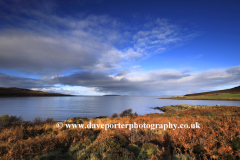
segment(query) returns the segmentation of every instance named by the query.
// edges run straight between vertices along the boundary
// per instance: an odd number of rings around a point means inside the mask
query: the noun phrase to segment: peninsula
[[[183,96],[176,96],[172,97],[160,98],[161,99],[175,99],[192,100],[225,100],[236,101],[240,101],[240,86],[238,86],[233,88],[222,90],[213,91],[207,92],[195,93],[191,94],[187,94]]]
[[[14,88],[6,88],[0,87],[0,97],[22,97],[39,96],[72,96],[72,95],[56,93],[52,93],[40,91],[36,91],[28,89],[17,88],[13,87]]]

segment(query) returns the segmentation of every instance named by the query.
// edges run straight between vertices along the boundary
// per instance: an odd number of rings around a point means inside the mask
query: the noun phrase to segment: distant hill
[[[197,93],[189,94],[184,95],[186,96],[196,96],[209,95],[224,94],[240,94],[240,86],[236,87],[229,89],[221,90],[206,92]]]
[[[184,96],[175,96],[171,97],[161,98],[159,99],[170,99],[187,100],[223,100],[236,101],[240,101],[240,86],[229,89],[221,90],[207,92],[195,93],[191,94],[187,94]]]
[[[6,88],[0,87],[0,97],[17,97],[34,96],[73,96],[71,95],[57,93],[53,93],[38,91],[30,90],[30,89],[14,88]]]

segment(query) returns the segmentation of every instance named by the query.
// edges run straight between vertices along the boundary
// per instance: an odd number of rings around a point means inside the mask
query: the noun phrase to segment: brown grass
[[[52,123],[44,123],[36,125],[32,123],[26,122],[13,125],[4,126],[0,132],[0,159],[90,159],[178,159],[240,159],[240,107],[223,107],[225,108],[197,109],[187,110],[180,112],[170,112],[137,116],[130,116],[113,118],[109,117],[100,119],[85,119],[82,123],[86,125],[90,122],[93,124],[116,124],[114,123],[129,124],[134,123],[141,124],[145,123],[150,124],[167,124],[170,122],[173,124],[193,124],[197,122],[201,125],[199,129],[178,129],[174,130],[170,129],[165,130],[161,129],[152,130],[148,129],[109,129],[105,131],[104,129],[69,129],[63,128],[59,130],[56,126],[56,122]]]

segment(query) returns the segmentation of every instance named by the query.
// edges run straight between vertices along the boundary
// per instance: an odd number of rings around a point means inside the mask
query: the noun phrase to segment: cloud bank
[[[1,74],[0,77],[1,86],[9,87],[10,86],[16,86],[26,88],[46,88],[50,88],[48,89],[50,92],[55,85],[80,86],[84,86],[83,92],[79,91],[74,93],[82,94],[87,92],[87,88],[96,94],[99,93],[111,94],[138,95],[158,95],[163,94],[167,95],[192,93],[200,91],[205,91],[211,88],[226,85],[236,85],[240,83],[240,66],[232,67],[231,68],[214,70],[204,71],[196,73],[188,73],[176,70],[158,70],[146,72],[146,71],[137,72],[131,71],[121,71],[121,74],[112,75],[106,72],[100,71],[94,72],[88,71],[78,72],[68,76],[57,76],[50,78],[42,78],[37,80],[17,77],[12,77],[7,75]],[[54,91],[65,91],[60,89]]]

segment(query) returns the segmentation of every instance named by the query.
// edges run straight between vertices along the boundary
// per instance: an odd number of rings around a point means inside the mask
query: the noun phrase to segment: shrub
[[[122,133],[117,132],[117,133],[106,135],[103,136],[103,135],[99,137],[95,140],[94,145],[90,145],[87,150],[91,152],[93,151],[96,152],[101,152],[120,147],[121,148],[126,148],[129,144],[130,142],[126,135]]]
[[[135,111],[134,115],[133,113],[130,113],[130,116],[131,118],[139,116],[138,115]]]
[[[231,155],[229,155],[224,158],[227,160],[234,160],[234,157]]]
[[[135,144],[131,144],[128,146],[128,150],[134,153],[135,157],[138,157],[139,154],[141,149],[136,145]]]
[[[7,127],[11,126],[15,123],[21,123],[22,122],[22,118],[20,115],[19,117],[13,116],[11,114],[10,118],[9,115],[5,114],[5,115],[0,116],[0,127]]]
[[[109,147],[111,149],[116,147],[119,146],[123,148],[127,147],[129,143],[128,139],[124,136],[119,134],[120,135],[114,135],[114,136],[109,138],[107,141],[107,147]]]
[[[215,113],[208,111],[204,112],[204,111],[199,114],[202,116],[208,116],[212,117],[215,116]]]
[[[53,151],[55,152],[51,152],[40,155],[41,156],[37,156],[32,160],[56,160],[54,159],[62,160],[69,159],[73,159],[73,157],[67,153],[62,153],[58,151]]]
[[[112,118],[114,118],[118,117],[118,114],[116,113],[115,112],[112,116]]]
[[[195,154],[201,154],[205,151],[203,147],[199,145],[198,145],[194,147],[193,152]]]
[[[5,145],[0,145],[0,156],[2,156],[7,153],[8,153],[7,148]]]
[[[160,155],[160,151],[158,150],[158,146],[151,143],[144,143],[141,150],[139,154],[139,157],[137,158],[143,159],[147,159],[150,155],[154,154],[152,155]]]
[[[240,139],[239,138],[235,138],[234,136],[232,144],[232,149],[235,150],[239,150],[240,148]]]
[[[55,122],[54,121],[53,118],[47,118],[45,121],[45,123],[51,124]]]
[[[188,154],[174,154],[172,159],[175,160],[193,160],[193,158]]]
[[[132,109],[126,109],[128,110],[124,110],[120,115],[120,117],[129,116],[130,116],[131,113],[132,115]]]
[[[35,119],[34,117],[33,124],[36,125],[43,124],[43,121],[41,117],[36,117]]]
[[[127,149],[123,148],[114,148],[109,150],[103,155],[105,155],[103,159],[104,160],[110,160],[117,159],[128,160],[132,160],[134,159],[134,155],[133,153],[128,151]]]

